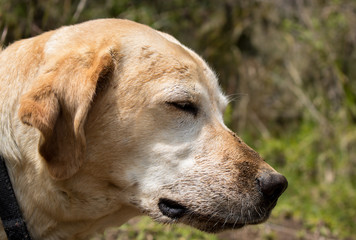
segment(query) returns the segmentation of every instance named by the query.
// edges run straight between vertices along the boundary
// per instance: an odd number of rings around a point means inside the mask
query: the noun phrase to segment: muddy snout
[[[264,172],[257,177],[256,181],[259,189],[263,196],[265,201],[270,204],[273,208],[278,199],[288,186],[288,182],[286,178],[282,175],[276,172]]]

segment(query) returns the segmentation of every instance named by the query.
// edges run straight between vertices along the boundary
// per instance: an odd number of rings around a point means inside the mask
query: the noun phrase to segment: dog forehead
[[[218,108],[223,109],[227,104],[227,99],[222,92],[215,74],[205,61],[197,54],[192,50],[182,44],[176,39],[168,34],[151,29],[133,34],[123,36],[124,40],[122,44],[129,43],[122,51],[123,55],[135,60],[138,64],[132,64],[138,67],[134,70],[140,72],[140,76],[146,76],[145,81],[159,81],[168,88],[167,92],[181,94],[190,89],[190,91],[209,96],[213,101],[218,103]]]
[[[157,31],[161,35],[168,41],[171,42],[171,47],[177,47],[181,50],[178,52],[188,54],[193,61],[197,67],[200,76],[197,79],[204,89],[206,89],[208,95],[218,102],[220,109],[224,109],[228,103],[227,97],[223,93],[219,85],[217,76],[210,67],[199,55],[189,48],[180,43],[180,42],[169,34]]]

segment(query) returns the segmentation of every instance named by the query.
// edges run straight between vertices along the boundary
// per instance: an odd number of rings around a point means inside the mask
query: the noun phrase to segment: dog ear
[[[72,176],[76,173],[83,163],[85,155],[86,140],[84,130],[84,126],[91,103],[99,84],[107,79],[114,69],[114,62],[113,53],[109,51],[104,51],[99,54],[89,52],[76,56],[72,54],[61,58],[47,64],[38,76],[29,92],[23,96],[20,103],[19,116],[22,122],[36,128],[41,132],[41,136],[39,146],[39,152],[45,161],[50,173],[54,178],[63,180]]]

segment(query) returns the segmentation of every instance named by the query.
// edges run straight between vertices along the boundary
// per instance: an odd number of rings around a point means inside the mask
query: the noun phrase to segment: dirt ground
[[[291,219],[270,220],[266,223],[260,225],[254,226],[249,226],[237,231],[227,231],[219,234],[219,239],[226,240],[257,240],[261,239],[266,240],[335,240],[340,239],[332,236],[326,231],[315,231],[315,233],[305,230],[305,228],[301,223]]]

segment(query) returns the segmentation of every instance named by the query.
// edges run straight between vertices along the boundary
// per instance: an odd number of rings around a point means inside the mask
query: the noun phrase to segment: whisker
[[[249,95],[245,93],[234,93],[236,94],[231,94],[227,95],[227,98],[229,103],[234,102],[235,102],[242,99],[243,98],[248,97]]]
[[[236,225],[239,220],[239,217],[237,216],[235,221],[233,225],[233,227],[234,229]]]

